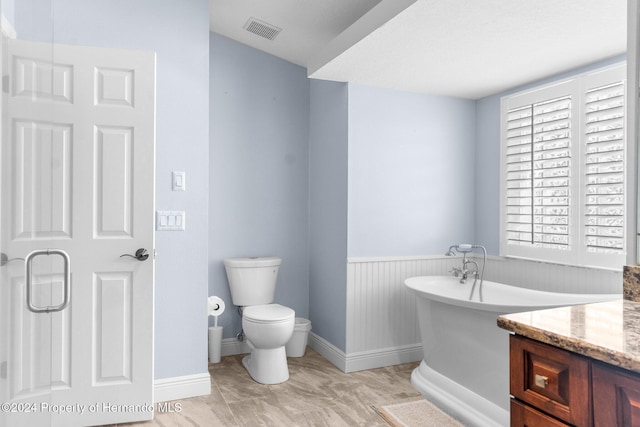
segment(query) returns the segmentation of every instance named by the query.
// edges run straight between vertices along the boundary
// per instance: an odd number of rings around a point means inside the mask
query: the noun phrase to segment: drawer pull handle
[[[549,380],[548,382],[548,377],[537,374],[534,376],[535,385],[541,388],[545,388],[548,386]]]

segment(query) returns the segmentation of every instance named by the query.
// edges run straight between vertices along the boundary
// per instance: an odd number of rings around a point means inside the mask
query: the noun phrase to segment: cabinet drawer
[[[545,414],[535,409],[513,399],[511,399],[510,418],[511,423],[510,424],[511,427],[545,427],[568,426],[568,425]]]
[[[545,412],[570,424],[582,426],[592,426],[591,412],[589,370],[589,363],[587,359],[558,348],[517,336],[513,334],[510,338],[510,391],[513,396]]]

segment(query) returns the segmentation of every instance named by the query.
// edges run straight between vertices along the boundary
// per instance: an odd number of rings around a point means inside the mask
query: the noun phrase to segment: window
[[[625,184],[624,180],[625,160],[625,95],[626,65],[612,67],[580,75],[554,84],[503,97],[501,105],[502,174],[501,199],[501,252],[507,256],[516,256],[568,264],[620,268],[625,264]]]

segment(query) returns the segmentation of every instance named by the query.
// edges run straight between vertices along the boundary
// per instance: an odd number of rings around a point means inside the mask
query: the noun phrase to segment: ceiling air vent
[[[244,26],[244,29],[259,36],[269,40],[273,40],[282,30],[282,29],[275,26],[251,17]]]

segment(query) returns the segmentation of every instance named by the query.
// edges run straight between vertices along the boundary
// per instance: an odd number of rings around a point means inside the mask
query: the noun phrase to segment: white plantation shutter
[[[583,75],[557,84],[502,98],[502,201],[502,254],[579,265],[593,265],[620,268],[624,263],[625,203],[624,194],[625,104],[625,66],[618,67]]]
[[[620,82],[587,91],[585,104],[586,124],[585,134],[586,148],[585,170],[586,196],[585,226],[586,246],[588,251],[604,253],[621,253],[624,248],[624,93],[624,82]]]
[[[570,141],[571,133],[571,97],[565,96],[513,109],[507,112],[507,149],[506,153],[507,173],[507,238],[510,244],[562,249],[567,249],[569,245],[569,179],[571,163]]]
[[[532,125],[533,109],[530,105],[508,111],[507,116],[506,147],[506,229],[508,242],[512,244],[531,244],[533,240],[533,189],[532,172],[533,168],[532,143],[533,129]]]
[[[570,187],[571,149],[571,109],[572,101],[570,96],[567,96],[534,104],[534,135],[533,139],[534,159],[534,174],[533,178],[534,192],[534,246],[539,247],[567,250],[570,244],[569,234],[570,220]]]

